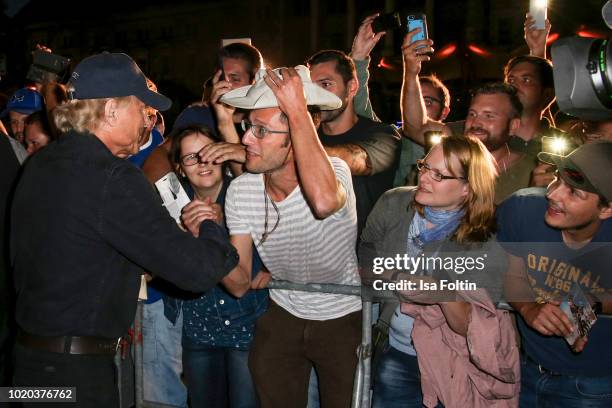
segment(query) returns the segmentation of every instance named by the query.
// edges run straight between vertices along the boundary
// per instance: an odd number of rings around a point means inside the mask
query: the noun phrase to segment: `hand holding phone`
[[[401,48],[402,51],[403,63],[406,74],[417,76],[420,74],[422,62],[430,60],[430,56],[433,52],[433,47],[432,49],[433,42],[428,38],[417,40],[414,37],[423,38],[421,28],[418,27],[413,30],[408,32],[404,38]]]

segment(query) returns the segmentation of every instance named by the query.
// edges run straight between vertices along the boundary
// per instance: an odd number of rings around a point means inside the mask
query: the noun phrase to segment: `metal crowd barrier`
[[[351,408],[370,408],[370,397],[372,350],[372,306],[374,301],[397,299],[396,292],[388,290],[382,291],[375,290],[370,287],[349,285],[312,283],[306,284],[300,284],[287,281],[273,280],[268,283],[268,289],[279,289],[359,296],[362,300],[362,339],[357,351],[358,357],[358,363],[354,380],[354,385]],[[134,325],[134,354],[135,376],[135,408],[172,408],[172,406],[143,400],[142,337],[142,301],[139,300]],[[498,302],[497,309],[513,310],[511,306],[504,302]],[[612,315],[601,315],[599,317],[612,318]]]

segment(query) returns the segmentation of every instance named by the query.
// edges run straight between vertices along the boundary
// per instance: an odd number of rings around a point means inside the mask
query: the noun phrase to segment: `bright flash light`
[[[535,7],[538,8],[546,8],[547,6],[547,0],[536,0],[535,3]]]
[[[564,139],[560,138],[556,137],[558,138],[554,138],[551,142],[551,148],[555,153],[560,154],[564,153],[568,147],[567,143]]]
[[[440,143],[442,140],[442,135],[438,134],[435,134],[430,137],[430,142],[432,145],[436,145]]]

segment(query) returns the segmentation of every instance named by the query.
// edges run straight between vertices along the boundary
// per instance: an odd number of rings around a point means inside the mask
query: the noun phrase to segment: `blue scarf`
[[[463,209],[451,210],[437,210],[426,206],[424,209],[424,219],[417,211],[415,214],[419,234],[413,238],[416,245],[421,249],[430,242],[442,240],[450,236],[456,231],[465,212]],[[426,220],[435,225],[428,229],[426,226]]]

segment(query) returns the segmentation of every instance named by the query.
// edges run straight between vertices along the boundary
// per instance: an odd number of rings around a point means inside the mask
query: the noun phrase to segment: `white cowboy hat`
[[[228,105],[243,109],[253,110],[274,107],[278,107],[278,103],[276,98],[272,91],[265,82],[266,71],[262,69],[257,73],[255,84],[238,88],[228,92],[221,97],[220,101]],[[325,90],[312,82],[309,69],[303,65],[298,65],[295,68],[302,81],[306,99],[307,105],[317,106],[322,110],[332,110],[340,108],[343,102],[334,94]],[[278,68],[273,71],[281,77],[280,68]]]

